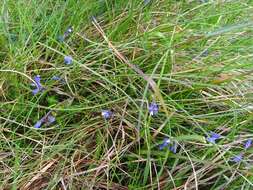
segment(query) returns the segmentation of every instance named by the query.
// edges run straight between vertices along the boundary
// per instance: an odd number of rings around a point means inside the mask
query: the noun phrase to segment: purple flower
[[[47,125],[50,125],[55,122],[56,118],[55,120],[55,117],[50,114],[49,114],[46,119],[46,121],[45,121]]]
[[[170,139],[168,138],[164,138],[163,143],[159,145],[159,149],[162,150],[170,144]]]
[[[35,95],[39,92],[44,90],[44,89],[41,84],[40,81],[41,80],[40,75],[36,75],[34,78],[35,83],[30,84],[35,87],[37,87],[32,91],[33,95]]]
[[[112,111],[108,110],[102,110],[102,112],[101,113],[104,119],[107,119],[111,118],[112,114],[113,114]]]
[[[35,125],[34,124],[34,128],[40,128],[43,122],[42,119],[38,121],[37,121]]]
[[[175,154],[176,154],[177,150],[177,144],[175,143],[169,147],[169,150]]]
[[[211,143],[215,144],[217,139],[218,139],[222,136],[221,135],[213,132],[211,132],[209,137],[206,137],[206,140]]]
[[[162,150],[166,147],[169,149],[167,150],[169,150],[175,154],[177,151],[177,144],[174,142],[173,144],[169,138],[164,138],[163,143],[159,145],[159,149]]]
[[[210,132],[211,136],[214,138],[219,139],[221,136],[222,135],[212,132]]]
[[[40,90],[41,89],[37,88],[33,90],[32,91],[33,95],[36,95]]]
[[[38,121],[36,123],[34,126],[34,128],[40,128],[44,123],[47,127],[48,126],[55,122],[56,119],[55,118],[52,114],[51,111],[49,112],[43,117]]]
[[[40,79],[41,81],[40,75],[36,75],[35,77],[34,75],[34,80],[36,84],[33,83],[34,86],[36,86],[36,85],[40,87],[41,86]]]
[[[64,59],[64,63],[68,65],[72,64],[73,60],[74,59],[70,56],[65,56]]]
[[[242,154],[241,154],[234,156],[232,159],[233,162],[237,163],[241,162],[243,157]]]
[[[159,108],[159,106],[154,102],[150,103],[150,104],[148,108],[150,115],[153,116],[157,114],[158,114]]]
[[[252,139],[248,139],[245,144],[244,147],[246,149],[250,148],[250,147],[252,144]]]

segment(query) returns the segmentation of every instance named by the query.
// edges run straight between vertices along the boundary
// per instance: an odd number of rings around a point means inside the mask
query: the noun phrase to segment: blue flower
[[[34,80],[36,84],[34,84],[34,85],[38,84],[36,85],[40,87],[41,85],[40,81],[41,81],[40,75],[36,75],[35,77],[34,75]]]
[[[158,114],[159,108],[159,106],[154,102],[150,103],[150,104],[148,108],[150,115],[153,116],[157,114]]]
[[[30,84],[35,87],[37,87],[32,91],[33,95],[35,95],[39,92],[44,90],[44,89],[41,84],[40,81],[41,80],[40,75],[36,75],[34,78],[35,83]]]
[[[232,159],[233,162],[237,163],[241,162],[243,157],[242,154],[241,154],[234,156]]]
[[[163,143],[159,145],[159,149],[162,150],[170,144],[170,139],[168,138],[164,138]]]
[[[40,90],[41,89],[37,88],[33,90],[32,91],[33,95],[36,95]]]
[[[72,64],[73,60],[74,59],[70,56],[65,56],[64,59],[64,63],[68,65]]]
[[[175,154],[176,154],[177,150],[177,144],[175,143],[169,147],[169,150]]]
[[[246,149],[250,148],[250,147],[252,144],[252,139],[248,139],[245,144],[244,147]]]
[[[38,121],[36,123],[34,126],[34,128],[40,128],[44,123],[47,127],[48,126],[55,122],[56,119],[55,118],[51,113],[51,111],[49,112],[43,117]]]
[[[162,150],[166,147],[169,149],[167,150],[169,150],[175,154],[177,151],[177,144],[174,142],[175,143],[171,142],[172,141],[168,138],[164,138],[163,141],[163,143],[159,145],[159,149]]]
[[[102,110],[102,112],[101,113],[104,119],[108,119],[111,118],[113,113],[111,112],[113,111],[107,110]]]
[[[211,143],[215,144],[217,139],[218,139],[222,136],[216,133],[212,132],[211,132],[209,137],[206,137],[206,140]]]
[[[37,121],[35,125],[34,124],[34,128],[40,128],[43,122],[42,119],[38,121]]]
[[[47,125],[50,125],[55,122],[56,118],[55,120],[55,117],[50,114],[46,117],[46,121],[45,121]]]

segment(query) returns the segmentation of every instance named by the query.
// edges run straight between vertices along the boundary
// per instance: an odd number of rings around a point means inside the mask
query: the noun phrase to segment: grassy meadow
[[[0,190],[40,190],[44,189],[57,190],[220,190],[253,190],[253,182],[253,93],[253,0],[83,0],[0,0],[0,21]]]

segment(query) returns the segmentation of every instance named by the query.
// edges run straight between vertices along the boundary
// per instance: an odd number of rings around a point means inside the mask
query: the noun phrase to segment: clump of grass
[[[251,21],[253,5],[250,1],[195,1],[191,2],[179,1],[110,1],[106,0],[78,2],[70,0],[64,1],[42,1],[8,0],[1,3],[0,42],[0,167],[0,189],[186,189],[252,189],[253,184],[252,155],[252,84],[251,69],[253,43]],[[38,121],[42,121],[40,127],[34,127]],[[36,76],[40,76],[40,82],[36,81]],[[32,94],[33,89],[40,89]]]

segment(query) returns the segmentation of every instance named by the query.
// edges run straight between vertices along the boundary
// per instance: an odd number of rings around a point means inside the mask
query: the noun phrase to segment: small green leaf
[[[196,135],[182,135],[184,136],[179,136],[175,138],[174,139],[178,141],[196,141],[205,143],[206,141],[205,142],[205,137],[204,136]]]

